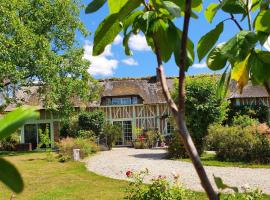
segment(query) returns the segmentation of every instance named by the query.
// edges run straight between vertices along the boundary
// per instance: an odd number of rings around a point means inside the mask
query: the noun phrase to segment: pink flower
[[[138,138],[140,142],[141,140],[141,142],[145,140],[145,137],[142,135],[141,134]]]
[[[127,178],[128,177],[131,177],[132,175],[132,173],[129,169],[126,173]]]

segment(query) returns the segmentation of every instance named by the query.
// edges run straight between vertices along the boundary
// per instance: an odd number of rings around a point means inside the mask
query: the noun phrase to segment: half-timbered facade
[[[137,129],[141,129],[145,130],[150,129],[154,129],[165,135],[170,134],[170,125],[168,121],[169,110],[162,92],[160,82],[156,80],[156,77],[149,77],[151,78],[127,79],[110,79],[102,80],[101,83],[104,89],[99,101],[88,107],[89,111],[96,109],[100,109],[104,111],[106,118],[108,122],[122,126],[123,134],[122,141],[119,142],[119,145],[129,145],[134,138]],[[167,81],[170,88],[173,84],[173,78],[168,78]]]

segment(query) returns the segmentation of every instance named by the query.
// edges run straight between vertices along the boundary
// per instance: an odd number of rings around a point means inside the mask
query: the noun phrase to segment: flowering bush
[[[67,137],[67,138],[61,140],[57,145],[57,146],[59,149],[59,156],[61,161],[63,162],[63,160],[65,161],[71,159],[73,155],[73,149],[80,149],[80,157],[83,158],[88,156],[93,153],[97,152],[99,149],[95,142],[93,138],[84,139],[82,138],[75,138],[77,139]]]
[[[173,183],[169,183],[164,176],[160,176],[156,179],[152,179],[152,181],[149,185],[143,184],[143,180],[149,173],[147,169],[138,173],[137,173],[130,171],[130,170],[126,172],[127,177],[131,178],[133,180],[129,185],[129,186],[126,191],[126,194],[125,199],[128,200],[183,200],[188,200],[193,194],[182,187],[182,186],[178,181],[178,176],[174,176],[175,180]]]
[[[142,131],[141,129],[138,130],[141,131],[141,132],[137,132],[137,136],[133,143],[133,144],[136,149],[140,149],[151,148],[157,145],[159,141],[160,145],[164,141],[164,137],[158,131],[150,129],[142,133]]]

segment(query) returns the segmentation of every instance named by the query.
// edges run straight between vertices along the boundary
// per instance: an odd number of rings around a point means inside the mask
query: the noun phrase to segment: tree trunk
[[[200,160],[200,158],[196,148],[187,128],[185,120],[185,89],[184,85],[185,79],[185,70],[186,48],[187,44],[189,23],[191,11],[191,0],[186,0],[186,5],[184,23],[180,55],[179,56],[180,61],[179,82],[179,103],[178,108],[173,100],[170,94],[167,83],[166,78],[164,71],[159,47],[154,37],[154,41],[158,66],[157,75],[161,83],[162,89],[167,102],[173,114],[173,116],[176,122],[180,137],[190,157],[198,175],[200,179],[202,186],[206,192],[209,199],[212,200],[218,200],[219,198],[218,194],[214,190],[208,178],[204,168]]]

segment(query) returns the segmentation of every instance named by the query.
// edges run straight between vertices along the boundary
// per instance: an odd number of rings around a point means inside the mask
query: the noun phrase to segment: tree
[[[223,90],[226,91],[228,87],[228,83],[231,78],[237,81],[237,85],[241,93],[243,88],[251,78],[252,83],[258,85],[264,85],[270,95],[270,72],[269,68],[270,62],[270,25],[269,16],[270,18],[269,0],[239,0],[235,1],[229,0],[219,0],[219,3],[213,3],[208,6],[205,11],[205,16],[209,23],[211,23],[217,12],[223,12],[228,14],[229,18],[223,20],[212,30],[203,36],[199,42],[197,49],[199,60],[202,60],[207,54],[207,64],[210,69],[215,70],[225,69],[220,85]],[[239,30],[233,37],[224,43],[214,46],[222,33],[224,24],[224,23],[229,20],[233,21]],[[234,15],[242,16],[241,23],[237,21]],[[248,29],[244,30],[245,25]]]
[[[162,89],[168,104],[171,110],[177,126],[180,137],[190,157],[203,186],[209,198],[214,200],[219,199],[219,196],[214,190],[201,163],[199,155],[190,135],[186,125],[185,114],[185,78],[188,67],[192,65],[194,58],[194,46],[188,36],[190,17],[197,18],[196,12],[202,11],[202,0],[170,0],[166,1],[160,0],[119,0],[121,1],[108,0],[110,13],[100,24],[95,33],[94,41],[93,54],[98,55],[102,53],[107,45],[113,42],[114,39],[122,30],[124,35],[123,43],[127,56],[132,54],[128,46],[128,40],[132,34],[137,34],[141,31],[146,37],[148,44],[156,55],[157,63],[157,75],[161,83]],[[257,15],[254,25],[257,33],[250,31],[242,31],[226,43],[218,46],[212,50],[208,56],[207,63],[211,69],[221,69],[225,67],[228,61],[232,67],[232,78],[237,80],[240,90],[246,84],[250,74],[253,81],[268,86],[269,77],[267,65],[269,65],[269,52],[254,49],[260,38],[267,38],[270,32],[269,19],[269,0],[258,0],[250,6],[250,1],[234,0],[220,0],[219,4],[212,5],[206,9],[206,18],[211,21],[219,9],[229,13],[231,20],[241,29],[239,22],[235,19],[233,14],[238,13],[243,14],[243,19],[247,18],[250,30],[252,28],[250,10],[260,7],[261,11]],[[163,62],[167,62],[171,57],[174,53],[175,62],[179,68],[178,85],[178,100],[177,105],[173,100],[169,91],[163,66]],[[223,21],[214,30],[203,36],[198,45],[198,55],[200,60],[208,53],[215,44],[219,36],[223,29]],[[104,5],[106,1],[93,0],[86,9],[86,13],[94,12]],[[226,79],[226,73],[221,77],[219,94],[225,94],[223,89],[227,87],[229,78]],[[182,31],[176,26],[173,20],[184,15]],[[255,66],[251,68],[251,63]]]
[[[192,77],[187,77],[185,86],[186,92],[186,97],[185,101],[186,107],[186,122],[199,153],[202,153],[203,149],[203,139],[207,132],[208,126],[213,123],[221,123],[226,119],[228,108],[229,102],[223,98],[219,98],[216,94],[218,80],[219,80],[218,76],[202,75]],[[178,95],[178,86],[176,82],[173,91],[173,97],[176,103],[178,101],[177,99]]]
[[[0,92],[4,93],[7,89],[6,95],[7,101],[14,100],[14,98],[9,99],[10,94],[24,86],[33,86],[37,81],[39,86],[39,93],[42,97],[45,106],[50,109],[65,113],[71,109],[74,101],[72,98],[77,97],[82,101],[92,99],[96,94],[97,83],[90,76],[87,71],[89,63],[83,59],[83,49],[78,47],[78,44],[75,38],[77,32],[81,32],[85,37],[88,33],[79,18],[80,10],[79,0],[31,0],[27,1],[21,0],[2,0],[0,3]]]
[[[78,119],[78,128],[81,130],[90,130],[94,132],[97,137],[99,137],[103,131],[103,127],[105,122],[105,119],[104,112],[100,110],[94,110],[96,111],[88,112],[84,112],[79,114]]]

